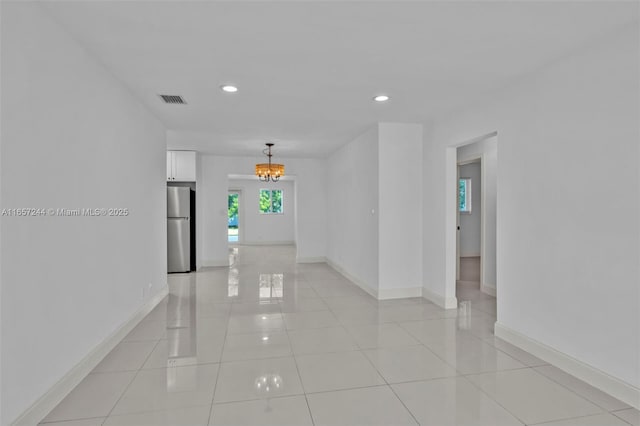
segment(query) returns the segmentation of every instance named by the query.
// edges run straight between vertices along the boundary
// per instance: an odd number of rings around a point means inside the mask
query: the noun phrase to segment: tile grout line
[[[420,425],[420,423],[413,413],[406,405],[396,392],[394,388],[390,385],[388,385],[388,387],[397,399],[407,411],[409,413],[416,423],[416,425]]]
[[[159,339],[161,340],[158,340],[141,365],[141,367],[137,370],[142,370],[144,369],[144,365],[148,362],[149,359],[160,343],[164,339]]]
[[[458,368],[450,363],[445,359],[438,354],[436,353],[430,348],[420,339],[414,335],[408,330],[403,327],[402,326],[402,325],[398,323],[398,327],[399,326],[412,337],[418,341],[422,347],[423,347],[427,350],[437,358],[439,359],[448,366],[452,368],[457,372],[456,376],[462,376],[463,374]]]
[[[524,425],[527,424],[521,419],[501,404],[494,398],[478,386],[473,382],[467,378],[468,375],[472,375],[487,374],[495,373],[499,371],[510,371],[508,370],[500,370],[492,372],[486,372],[474,373],[466,375],[460,371],[457,367],[452,365],[432,350],[423,342],[415,336],[408,330],[405,329],[405,331],[415,338],[421,342],[422,346],[429,351],[435,356],[441,360],[446,364],[450,366],[455,369],[458,374],[454,378],[461,378],[475,387],[488,398],[515,418]],[[475,338],[481,341],[483,340],[478,338],[474,335],[470,335]],[[532,368],[526,366],[520,369]],[[403,329],[405,328],[400,325]]]
[[[388,387],[391,385],[384,383],[379,384],[360,386],[355,386],[344,388],[324,390],[310,392],[306,395],[314,395],[332,393],[346,391],[357,390],[362,389],[377,388]]]
[[[567,390],[581,399],[586,401],[602,411],[598,414],[607,413],[610,412],[589,399],[587,397],[583,396],[574,390],[559,382],[550,377],[547,376],[541,373],[536,370],[537,367],[530,367],[533,373],[534,373],[554,383]],[[579,416],[582,417],[587,417],[585,416]]]
[[[557,380],[538,371],[537,369],[541,367],[547,367],[545,366],[532,366],[531,368],[538,374],[550,380],[573,393],[585,400],[596,406],[605,412],[610,412],[622,410],[627,409],[633,407],[627,406],[628,407],[613,410],[609,410],[594,401],[588,397],[579,393],[575,390]],[[581,380],[570,374],[563,371],[558,368],[560,371],[585,384],[585,385],[593,387],[596,390],[603,393],[607,396],[618,401],[620,401],[611,396]],[[546,366],[550,366],[556,368],[555,366],[549,364]]]
[[[640,418],[640,410],[639,410],[632,407],[627,409],[617,410],[609,413],[612,415],[626,423],[633,426],[633,424],[628,422],[627,420],[620,417],[616,414],[616,413],[620,411],[624,411],[629,410],[629,409],[638,411]]]
[[[106,421],[106,417],[100,416],[93,416],[91,417],[82,417],[71,419],[66,419],[50,421],[45,422],[43,421],[40,422],[36,425],[39,426],[54,425],[58,423],[62,423],[79,421],[86,420],[99,419],[103,419],[103,422],[101,424],[105,421]]]
[[[397,394],[389,382],[374,364],[372,360],[367,356],[363,349],[360,351],[362,355],[369,363],[372,367],[377,373],[380,378],[385,382],[386,386],[392,393],[414,420],[416,423],[416,425],[420,425],[420,423],[413,413],[406,405],[402,400]],[[380,349],[379,347],[374,350]]]
[[[155,348],[159,343],[161,339],[156,340],[156,344],[145,360],[145,361],[141,366],[135,373],[132,378],[129,382],[112,407],[109,411],[109,412],[105,417],[105,421],[104,419],[103,424],[105,423],[112,414],[115,408],[129,389],[131,385],[135,380],[142,369],[144,365],[144,364]]]
[[[530,423],[526,425],[529,426],[543,426],[547,424],[556,422],[561,421],[565,421],[579,419],[585,419],[591,417],[600,416],[604,414],[607,414],[607,412],[603,412],[605,413],[598,413],[581,416],[573,417],[569,418],[557,419],[546,421],[538,423]],[[623,422],[629,424],[623,419],[621,419]]]
[[[207,426],[211,423],[213,412],[215,397],[217,389],[218,381],[221,373],[222,367],[222,359],[226,343],[228,332],[229,323],[232,309],[230,306],[229,312],[227,316],[225,329],[225,333],[221,350],[220,351],[220,356],[218,364],[218,368],[216,374],[216,378],[212,394],[211,401],[208,418],[207,419]]]
[[[111,414],[113,410],[118,403],[126,392],[131,384],[137,376],[138,372],[142,370],[142,368],[151,354],[155,349],[158,344],[159,344],[160,340],[157,340],[153,347],[149,353],[145,358],[143,362],[139,368],[134,370],[113,370],[115,371],[90,372],[87,376],[91,375],[102,374],[125,373],[135,373],[130,381],[124,389],[116,401],[113,406],[105,416],[99,416],[87,417],[68,419],[58,420],[51,422],[39,422],[42,424],[49,424],[64,421],[72,421],[96,418],[103,418],[101,425],[105,423]],[[116,346],[122,343],[128,343],[132,341],[124,341],[124,340],[119,342]],[[142,340],[145,342],[148,342],[152,340]],[[138,341],[134,341],[132,342],[140,342]]]
[[[291,353],[298,376],[303,393],[305,401],[310,418],[312,425],[316,425],[311,410],[307,396],[307,394],[302,378],[298,364],[297,360],[297,356],[295,355],[289,334],[289,330],[287,328],[283,317],[283,322],[285,326],[285,330]]]
[[[476,388],[483,394],[488,398],[493,401],[499,406],[503,409],[510,414],[524,425],[527,425],[527,423],[510,410],[509,410],[504,406],[496,399],[470,379],[466,376],[462,376],[466,381]],[[481,373],[471,374],[469,376],[473,375],[477,375],[497,373],[501,371],[511,371],[509,370],[502,370],[498,371],[485,373]],[[519,369],[522,370],[530,369],[533,367],[528,367]]]

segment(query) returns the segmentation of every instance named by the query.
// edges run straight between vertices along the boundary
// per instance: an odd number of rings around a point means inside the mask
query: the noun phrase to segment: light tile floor
[[[145,425],[187,426],[206,425],[512,425],[535,424],[577,426],[640,425],[638,411],[492,335],[495,318],[495,299],[466,284],[458,287],[459,309],[446,311],[420,298],[377,301],[325,264],[296,264],[294,248],[285,246],[263,247],[242,246],[231,249],[229,268],[211,268],[192,274],[169,275],[170,294],[110,353],[82,383],[43,420],[48,426]]]

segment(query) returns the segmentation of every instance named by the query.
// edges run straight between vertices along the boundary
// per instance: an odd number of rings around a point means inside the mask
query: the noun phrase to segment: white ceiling
[[[378,121],[421,122],[469,102],[638,19],[638,2],[397,2],[217,2],[168,1],[49,1],[45,9],[136,95],[169,129],[169,146],[227,155],[260,155],[265,141],[275,141],[274,157],[325,157]],[[163,104],[157,94],[183,95],[189,105],[181,106]],[[218,86],[228,83],[236,84],[240,91],[234,94],[223,93]],[[372,101],[373,95],[387,93],[392,99],[383,105]]]

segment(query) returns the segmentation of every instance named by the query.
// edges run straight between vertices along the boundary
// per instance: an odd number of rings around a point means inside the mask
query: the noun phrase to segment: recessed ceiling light
[[[377,102],[384,102],[389,100],[390,98],[389,96],[385,95],[378,95],[374,97],[373,100]]]
[[[225,85],[221,86],[221,88],[222,90],[229,93],[233,93],[238,91],[238,89],[236,86],[230,85]]]

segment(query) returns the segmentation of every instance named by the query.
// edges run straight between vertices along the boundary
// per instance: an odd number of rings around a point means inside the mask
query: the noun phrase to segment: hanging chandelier
[[[255,169],[255,173],[259,178],[260,181],[268,182],[269,181],[277,182],[284,174],[284,164],[276,164],[271,162],[272,153],[271,152],[271,147],[275,145],[272,143],[266,143],[267,148],[264,149],[263,152],[268,158],[268,163],[262,163],[256,164]]]

